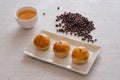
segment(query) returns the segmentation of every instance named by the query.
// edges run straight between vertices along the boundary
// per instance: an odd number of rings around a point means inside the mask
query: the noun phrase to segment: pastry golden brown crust
[[[57,41],[54,45],[53,47],[54,53],[57,57],[65,57],[69,55],[70,49],[70,44],[66,41]]]
[[[43,34],[37,34],[35,38],[34,39],[34,44],[37,49],[42,50],[47,50],[50,46],[50,39],[47,35]]]
[[[87,62],[89,57],[89,53],[87,49],[85,47],[79,46],[80,47],[75,47],[77,48],[73,49],[72,54],[72,62],[78,64],[82,63],[86,63]]]

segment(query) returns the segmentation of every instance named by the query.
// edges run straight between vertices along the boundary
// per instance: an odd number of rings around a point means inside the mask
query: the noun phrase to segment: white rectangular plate
[[[96,45],[90,44],[85,43],[71,39],[68,38],[63,36],[59,35],[43,30],[42,30],[39,32],[45,34],[49,36],[51,40],[51,44],[49,49],[45,51],[41,51],[35,48],[34,44],[33,43],[33,39],[32,41],[26,48],[24,52],[25,54],[32,57],[46,62],[62,67],[72,71],[74,71],[85,75],[86,74],[88,73],[93,64],[101,49],[101,47]],[[79,65],[77,64],[72,63],[71,57],[71,53],[73,49],[74,48],[78,46],[82,46],[86,47],[89,51],[89,58],[87,63]],[[68,57],[64,58],[59,58],[55,56],[54,55],[53,50],[53,46],[56,41],[61,41],[59,40],[64,40],[68,42],[69,42],[71,47],[70,54]]]

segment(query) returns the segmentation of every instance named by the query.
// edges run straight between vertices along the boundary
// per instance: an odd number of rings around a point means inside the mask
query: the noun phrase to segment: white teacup
[[[37,9],[33,8],[35,7],[29,6],[24,6],[26,7],[22,7],[18,9],[15,15],[15,18],[18,24],[23,28],[30,29],[28,28],[33,28],[37,22],[38,18],[38,13]]]

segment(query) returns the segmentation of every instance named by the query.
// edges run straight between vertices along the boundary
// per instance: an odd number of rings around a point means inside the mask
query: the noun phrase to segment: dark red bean
[[[57,10],[61,9],[59,8],[61,7],[57,7]]]
[[[45,15],[45,13],[42,14]]]
[[[58,27],[57,27],[59,31],[60,32],[64,33],[64,31],[67,35],[69,31],[70,35],[74,34],[75,36],[82,37],[83,42],[84,41],[87,40],[88,42],[92,42],[97,41],[97,39],[93,40],[92,35],[90,35],[91,31],[94,30],[95,30],[95,28],[93,22],[94,21],[90,21],[85,17],[78,13],[64,12],[64,13],[58,16],[56,16],[56,21],[60,22],[58,23]]]
[[[59,27],[59,25],[57,24],[54,26]]]
[[[97,39],[94,40],[97,41]]]

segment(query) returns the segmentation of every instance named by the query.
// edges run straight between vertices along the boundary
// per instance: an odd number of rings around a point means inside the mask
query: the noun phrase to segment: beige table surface
[[[0,0],[0,80],[119,80],[120,76],[120,0],[65,0],[15,0]],[[94,22],[96,29],[96,30],[92,32],[93,36],[99,40],[94,44],[96,44],[101,45],[102,49],[102,50],[96,60],[95,63],[89,73],[85,76],[56,66],[31,58],[25,55],[23,52],[26,46],[31,40],[35,35],[37,33],[41,30],[43,29],[48,30],[54,32],[56,32],[55,26],[55,16],[59,14],[64,12],[65,11],[78,12]],[[36,25],[33,29],[27,30],[21,28],[16,22],[14,18],[15,12],[19,7],[26,6],[26,5],[30,5],[35,7],[38,9],[39,13],[39,19]],[[44,16],[42,15],[45,11],[46,15]],[[60,10],[57,10],[58,5],[60,8]],[[68,37],[72,37],[68,35],[69,36],[64,35],[64,36]],[[74,38],[78,40],[80,39],[76,38]]]

